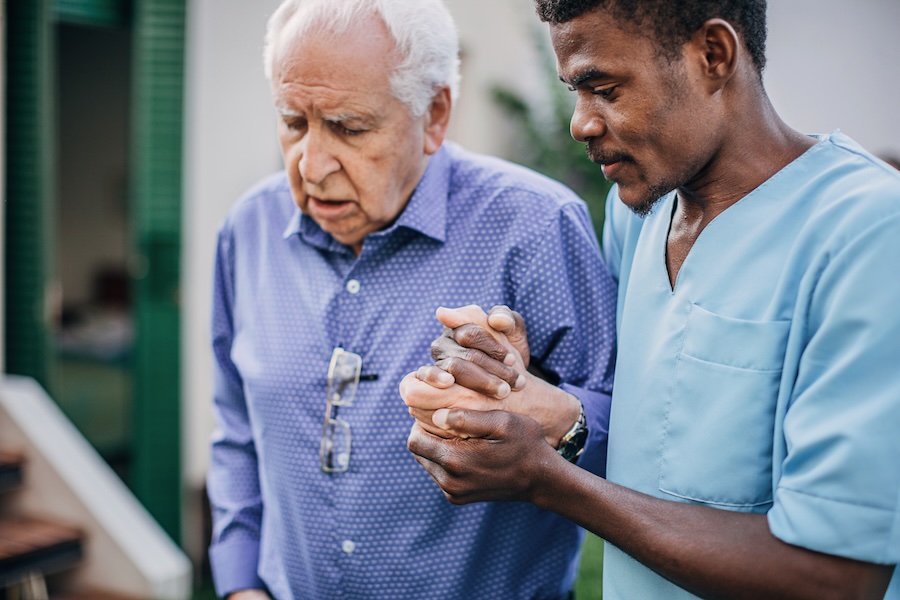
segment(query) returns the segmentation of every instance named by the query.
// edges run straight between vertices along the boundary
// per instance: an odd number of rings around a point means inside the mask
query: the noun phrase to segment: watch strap
[[[583,403],[578,418],[568,432],[562,437],[557,450],[562,457],[571,462],[575,462],[584,450],[588,435],[588,431]]]

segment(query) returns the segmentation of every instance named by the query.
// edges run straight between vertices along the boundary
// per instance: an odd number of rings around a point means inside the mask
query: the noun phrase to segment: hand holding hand
[[[443,436],[432,435],[418,420],[413,427],[408,439],[408,448],[440,487],[449,501],[455,504],[464,504],[483,501],[533,501],[544,473],[554,462],[568,464],[550,445],[542,443],[543,429],[530,418],[503,411],[478,411],[441,409],[435,412],[434,423],[446,432]]]
[[[431,351],[436,366],[452,375],[459,384],[481,393],[500,399],[504,398],[513,390],[521,389],[525,383],[524,375],[530,360],[529,350],[524,322],[519,314],[504,306],[495,306],[488,315],[477,306],[471,305],[455,309],[439,308],[436,313],[437,318],[445,327],[442,335],[432,342]],[[421,373],[425,377],[437,377],[437,371]]]
[[[531,417],[541,425],[548,444],[555,448],[561,438],[576,420],[580,411],[580,402],[573,396],[526,372],[528,349],[524,323],[521,316],[506,307],[494,307],[488,316],[476,305],[457,309],[439,309],[437,315],[446,328],[445,333],[432,344],[432,352],[440,366],[425,366],[406,376],[400,384],[400,394],[408,406],[411,414],[419,420],[424,430],[438,437],[447,437],[448,433],[433,424],[433,411],[443,408],[462,408],[481,411],[506,410]]]

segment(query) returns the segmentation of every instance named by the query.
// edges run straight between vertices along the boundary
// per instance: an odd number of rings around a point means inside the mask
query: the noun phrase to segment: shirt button
[[[348,555],[353,553],[355,549],[355,543],[351,540],[346,540],[342,542],[342,550]]]
[[[351,294],[357,294],[360,289],[360,283],[357,279],[352,279],[346,282],[346,290]]]

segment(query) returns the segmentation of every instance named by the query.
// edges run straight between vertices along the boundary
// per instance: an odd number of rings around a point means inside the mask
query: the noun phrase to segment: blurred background
[[[209,597],[204,551],[209,535],[204,483],[212,421],[208,327],[215,234],[229,207],[255,181],[281,167],[272,106],[260,59],[265,22],[279,0],[8,0],[3,3],[0,54],[3,145],[0,265],[0,437],[0,542],[8,519],[23,532],[51,531],[52,553],[33,539],[22,542],[44,561],[0,558],[0,586],[25,586],[39,597],[46,584],[51,597],[73,597],[80,590],[149,598]],[[840,129],[880,156],[900,156],[900,35],[900,4],[895,0],[771,0],[766,85],[775,107],[790,125],[809,134]],[[599,229],[606,183],[567,132],[572,99],[558,81],[545,27],[534,16],[530,0],[446,0],[458,24],[462,47],[462,85],[448,137],[469,148],[523,162],[571,185],[587,200]],[[599,598],[597,540],[592,540],[578,598]]]

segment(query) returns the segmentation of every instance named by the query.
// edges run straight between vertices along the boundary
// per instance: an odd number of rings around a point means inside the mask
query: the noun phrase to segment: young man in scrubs
[[[471,324],[443,337],[439,363],[457,378],[454,384],[440,382],[437,367],[424,367],[401,383],[401,394],[425,422],[414,427],[408,445],[453,503],[504,500],[527,501],[571,519],[606,539],[604,598],[899,598],[900,504],[900,311],[900,175],[840,132],[808,137],[791,129],[776,114],[763,88],[766,1],[591,1],[537,0],[538,13],[549,26],[561,78],[578,98],[570,129],[616,187],[609,202],[602,249],[618,286],[618,354],[605,480],[567,461],[541,439],[541,429],[530,419],[501,410],[479,412],[505,366],[493,366],[489,357],[513,356],[520,371],[528,362],[522,326],[507,309],[494,310],[488,323],[507,333],[518,351],[473,333]],[[530,375],[505,403],[544,395],[549,385]],[[448,358],[455,344],[484,349],[477,363]],[[470,321],[485,323],[484,316],[455,313],[451,327]],[[461,437],[448,439],[432,434],[435,426]]]

